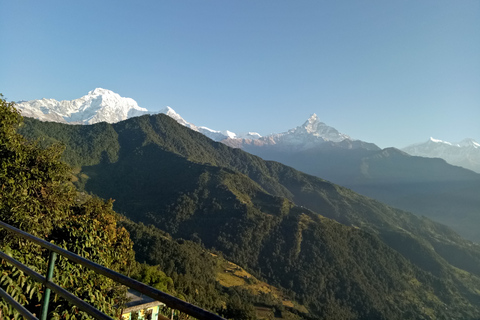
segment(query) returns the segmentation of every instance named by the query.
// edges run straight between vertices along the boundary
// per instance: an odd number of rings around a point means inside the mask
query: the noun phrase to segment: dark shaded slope
[[[57,140],[66,144],[65,157],[76,163],[84,165],[99,163],[106,164],[111,163],[113,159],[127,159],[116,163],[117,168],[98,179],[94,170],[100,174],[106,169],[102,167],[85,169],[90,174],[89,187],[105,197],[113,197],[117,199],[117,208],[122,202],[129,203],[125,210],[139,214],[136,206],[145,206],[153,201],[136,200],[143,194],[155,190],[155,183],[146,188],[144,180],[135,178],[137,173],[130,168],[135,161],[148,161],[147,156],[140,156],[149,150],[154,153],[150,157],[161,157],[169,152],[178,155],[178,162],[185,160],[233,169],[246,175],[257,183],[266,191],[273,195],[285,197],[316,212],[345,224],[360,227],[375,233],[388,235],[387,240],[395,233],[422,242],[422,246],[433,247],[446,259],[458,267],[472,266],[468,268],[480,274],[480,263],[480,250],[478,246],[469,244],[449,229],[425,219],[394,209],[318,178],[304,174],[291,168],[276,162],[269,162],[238,149],[232,149],[220,143],[214,142],[203,135],[183,127],[167,116],[163,115],[137,117],[114,125],[104,123],[91,126],[71,126],[54,123],[43,123],[35,120],[27,119],[24,131],[32,136],[46,136],[50,140]],[[138,169],[146,172],[146,176],[154,176],[163,177],[164,189],[171,190],[175,184],[182,186],[187,185],[188,178],[177,184],[169,168],[160,166],[163,161],[159,160],[154,164],[142,164]],[[451,247],[468,252],[463,260],[453,259],[445,253],[453,251]],[[130,176],[133,182],[125,183],[124,176]],[[136,155],[141,155],[134,161],[128,159]],[[134,198],[130,196],[136,193],[141,193]],[[85,145],[89,148],[89,152],[85,152]],[[126,189],[123,193],[115,194],[121,190]],[[450,249],[441,250],[444,246]],[[116,154],[110,151],[118,150]],[[134,187],[133,192],[128,189]]]
[[[246,266],[272,283],[288,289],[319,318],[370,319],[395,319],[450,316],[467,318],[477,312],[450,279],[448,272],[437,277],[415,267],[400,255],[381,242],[377,237],[358,229],[343,226],[329,219],[325,219],[305,208],[298,207],[284,198],[269,195],[257,184],[243,174],[228,169],[192,163],[157,148],[146,147],[142,149],[142,154],[132,154],[128,157],[129,169],[136,173],[135,177],[124,176],[121,180],[127,191],[114,195],[120,209],[125,211],[131,217],[154,225],[171,233],[174,238],[184,238],[202,242],[207,247],[224,253],[226,257],[241,265]],[[113,172],[121,172],[120,161],[113,164],[103,164],[85,169],[87,173],[97,172],[96,181],[106,181]],[[154,176],[142,168],[153,166],[168,167],[169,174],[175,178],[171,179],[161,174]],[[91,191],[111,194],[112,185],[89,182]],[[135,199],[138,203],[132,212],[130,199]],[[136,180],[147,183],[140,188],[135,185]],[[449,312],[444,311],[444,304],[452,306]],[[473,292],[468,290],[474,299],[479,299]]]
[[[337,143],[328,142],[308,150],[293,152],[284,151],[274,146],[262,146],[246,145],[243,149],[265,159],[278,161],[302,171],[331,181],[388,204],[420,215],[424,215],[452,227],[463,236],[476,241],[480,241],[480,235],[477,231],[480,225],[480,175],[469,170],[451,165],[441,159],[425,158],[411,156],[395,148],[388,148],[381,150],[377,150],[367,147],[354,148]]]

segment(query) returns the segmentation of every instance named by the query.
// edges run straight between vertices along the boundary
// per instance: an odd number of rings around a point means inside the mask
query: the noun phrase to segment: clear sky
[[[263,135],[286,130],[302,124],[312,113],[316,113],[322,121],[355,138],[387,146],[401,147],[433,137],[452,142],[468,137],[480,140],[480,0],[402,0],[392,1],[254,0],[70,1],[0,1],[0,92],[10,101],[52,98],[59,100],[74,100],[99,86],[136,100],[140,106],[153,111],[169,106],[190,122],[213,129],[237,132],[256,131]]]

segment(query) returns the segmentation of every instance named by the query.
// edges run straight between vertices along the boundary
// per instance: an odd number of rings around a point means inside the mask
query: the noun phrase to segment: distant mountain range
[[[106,122],[113,123],[149,113],[147,109],[139,107],[135,100],[129,98],[125,98],[109,90],[97,88],[81,98],[69,101],[58,101],[54,99],[46,99],[26,101],[20,101],[16,103],[16,108],[19,109],[23,116],[34,118],[43,121],[49,121],[74,124],[92,124],[100,122]]]
[[[75,124],[92,124],[100,122],[114,123],[145,114],[153,114],[146,109],[139,107],[135,100],[123,97],[109,90],[96,88],[83,97],[70,101],[58,101],[54,99],[45,99],[17,102],[16,106],[24,116],[46,121]],[[237,134],[227,130],[219,131],[190,123],[184,119],[169,106],[157,112],[168,115],[184,126],[201,133],[215,141],[220,141],[229,146],[247,150],[251,147],[272,146],[292,151],[302,151],[314,148],[325,142],[342,143],[344,147],[349,149],[362,148],[372,150],[381,150],[375,144],[353,139],[320,121],[317,115],[313,114],[303,125],[282,133],[271,134],[263,137],[255,132]],[[463,167],[480,173],[480,144],[472,139],[467,139],[455,144],[431,138],[427,142],[415,144],[401,150],[411,155],[432,158],[442,158],[451,164]]]
[[[474,241],[480,241],[480,234],[477,230],[480,226],[480,174],[457,166],[450,165],[443,159],[412,156],[400,150],[393,148],[380,149],[376,145],[357,140],[345,139],[339,142],[325,141],[313,147],[304,149],[293,149],[281,144],[261,144],[238,140],[236,146],[248,152],[267,160],[274,160],[292,167],[303,172],[328,180],[395,207],[428,217],[452,227],[463,236]],[[228,145],[235,146],[227,140]]]
[[[114,123],[142,115],[146,114],[159,113],[166,114],[181,124],[195,131],[199,132],[216,141],[218,141],[229,138],[257,138],[261,136],[258,133],[250,132],[238,135],[229,131],[217,131],[204,127],[195,125],[186,121],[170,107],[166,107],[158,112],[151,112],[144,108],[139,107],[136,101],[130,98],[125,98],[114,92],[103,88],[96,88],[81,98],[69,101],[58,101],[54,99],[43,99],[27,101],[20,101],[16,102],[16,108],[20,111],[23,116],[45,121],[74,124],[93,124],[101,122]]]
[[[434,158],[441,158],[454,165],[463,167],[474,171],[480,174],[480,143],[479,143],[472,139],[465,139],[457,143],[452,143],[431,138],[428,141],[412,145],[401,150],[415,156]]]
[[[229,138],[219,141],[229,146],[242,149],[255,154],[259,149],[267,152],[297,153],[313,149],[333,143],[348,149],[353,149],[362,148],[368,150],[381,150],[375,144],[353,139],[347,135],[342,133],[320,121],[317,115],[314,114],[302,125],[282,133],[274,134],[254,139],[244,138]]]
[[[480,175],[468,170],[450,165],[443,160],[424,158],[450,155],[449,162],[456,165],[460,165],[461,159],[470,159],[462,162],[465,166],[480,162],[478,143],[470,139],[456,145],[433,139],[426,143],[407,148],[405,152],[394,148],[381,149],[375,144],[353,139],[320,121],[315,113],[302,125],[282,133],[262,137],[257,133],[238,135],[229,131],[218,131],[195,125],[186,121],[169,106],[159,112],[168,115],[182,125],[233,148],[239,148],[268,160],[274,160],[291,166],[299,170],[333,182],[396,207],[429,217],[452,227],[463,236],[479,242],[480,209]],[[108,90],[97,88],[78,100],[60,102],[50,99],[21,102],[17,106],[25,116],[30,116],[45,121],[54,121],[66,123],[90,123],[102,121],[112,123],[144,113],[149,113],[146,109],[140,108],[134,100],[122,97]],[[411,156],[407,151],[423,157]],[[453,163],[452,157],[458,161]]]

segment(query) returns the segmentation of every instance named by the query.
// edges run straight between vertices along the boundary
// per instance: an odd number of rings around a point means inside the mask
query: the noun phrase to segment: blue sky
[[[287,130],[303,123],[312,113],[316,113],[322,121],[355,138],[387,146],[401,147],[433,137],[453,142],[469,137],[480,141],[480,0],[386,1],[281,1],[218,0],[110,1],[24,1],[1,1],[0,37],[1,41],[0,68],[0,91],[10,101],[50,98],[68,100],[79,98],[98,86],[134,99],[143,107],[155,111],[168,105],[190,122],[216,129],[237,132],[256,131],[263,135]]]

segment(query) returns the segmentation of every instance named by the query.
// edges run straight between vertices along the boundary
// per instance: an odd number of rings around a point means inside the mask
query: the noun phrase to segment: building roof
[[[144,309],[157,306],[162,306],[165,304],[141,293],[130,288],[127,292],[127,297],[128,301],[124,310],[123,309],[123,314],[133,312]]]

